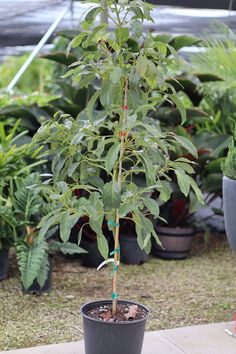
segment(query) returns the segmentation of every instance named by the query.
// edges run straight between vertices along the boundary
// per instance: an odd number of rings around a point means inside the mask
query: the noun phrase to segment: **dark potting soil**
[[[139,305],[130,304],[126,303],[128,304],[118,304],[117,307],[117,312],[115,316],[113,318],[112,313],[112,305],[106,305],[98,306],[94,308],[87,311],[86,315],[99,320],[110,322],[130,322],[132,321],[141,319],[146,317],[147,316],[147,312],[144,308],[137,306]]]

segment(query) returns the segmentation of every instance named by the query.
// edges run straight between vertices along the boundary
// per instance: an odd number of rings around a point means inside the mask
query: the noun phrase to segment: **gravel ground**
[[[236,258],[228,246],[224,236],[215,235],[210,237],[206,243],[200,235],[195,238],[191,257],[182,261],[164,261],[150,257],[149,262],[140,266],[128,266],[122,265],[119,274],[119,288],[120,298],[139,301],[148,306],[152,312],[147,325],[147,330],[155,330],[231,320],[232,316],[236,310]],[[33,296],[22,293],[17,270],[13,259],[12,259],[9,279],[0,283],[0,350],[10,349],[79,340],[83,337],[80,331],[82,324],[79,310],[82,303],[95,299],[110,298],[111,268],[104,269],[98,272],[93,269],[87,269],[81,266],[79,261],[57,257],[54,261],[53,284],[53,290],[48,294],[41,296]]]

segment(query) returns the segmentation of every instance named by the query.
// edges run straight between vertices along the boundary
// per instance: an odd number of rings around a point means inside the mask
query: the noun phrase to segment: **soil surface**
[[[147,315],[147,311],[143,308],[139,306],[126,303],[127,304],[118,304],[116,313],[113,317],[112,312],[112,306],[110,305],[105,305],[97,307],[95,307],[87,312],[86,314],[91,317],[97,319],[108,322],[130,322],[132,321],[141,319],[146,317]]]
[[[118,299],[137,302],[143,304],[149,308],[151,313],[148,319],[146,328],[148,331],[202,324],[231,321],[236,310],[236,257],[230,249],[224,235],[213,235],[205,241],[200,234],[195,237],[192,253],[188,259],[179,261],[165,261],[150,256],[148,262],[139,266],[121,265],[118,274]],[[56,257],[53,261],[53,267],[52,292],[41,296],[36,296],[22,293],[21,286],[14,255],[10,261],[9,279],[0,282],[0,351],[4,350],[80,340],[82,336],[82,318],[80,314],[80,306],[87,302],[102,299],[111,299],[112,267],[108,266],[98,271],[82,267],[80,260],[62,257]]]

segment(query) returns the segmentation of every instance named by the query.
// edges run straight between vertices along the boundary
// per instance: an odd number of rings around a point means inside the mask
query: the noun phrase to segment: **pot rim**
[[[92,321],[97,322],[101,324],[116,325],[130,325],[145,321],[146,321],[149,315],[150,315],[150,311],[145,305],[138,303],[134,301],[124,300],[118,300],[118,304],[120,303],[124,303],[133,305],[137,305],[142,308],[146,310],[146,316],[141,319],[133,320],[134,321],[120,322],[113,322],[103,321],[99,319],[94,318],[90,316],[86,315],[85,311],[84,311],[87,306],[92,305],[97,306],[95,305],[102,304],[111,304],[112,302],[112,300],[95,300],[97,301],[93,301],[87,302],[80,307],[80,314],[85,318]]]
[[[236,179],[233,179],[225,175],[223,175],[223,180],[230,180],[228,181],[235,182],[236,184]]]
[[[162,233],[165,235],[175,236],[179,236],[181,234],[184,236],[186,236],[194,234],[196,232],[196,228],[192,226],[183,227],[179,227],[161,226],[157,226],[156,229],[157,233]]]

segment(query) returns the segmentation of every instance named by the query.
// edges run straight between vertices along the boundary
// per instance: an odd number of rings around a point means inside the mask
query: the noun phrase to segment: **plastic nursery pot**
[[[7,277],[9,261],[9,247],[3,247],[0,251],[0,281],[6,279]]]
[[[235,215],[236,205],[236,180],[231,179],[225,176],[223,178],[223,203],[224,219],[227,238],[231,248],[233,249],[234,253],[236,253],[236,219]]]
[[[101,255],[98,249],[97,242],[91,242],[83,240],[82,240],[80,244],[80,248],[81,247],[87,251],[89,253],[81,254],[82,265],[86,267],[97,268],[104,260],[104,259]]]
[[[191,250],[191,246],[193,238],[195,233],[195,229],[191,227],[182,228],[180,227],[173,228],[171,227],[157,227],[157,233],[159,238],[162,244],[161,248],[154,239],[152,242],[152,253],[159,258],[170,260],[175,259],[185,259],[189,254]]]
[[[46,293],[50,291],[52,286],[52,266],[50,261],[50,265],[47,278],[45,283],[43,287],[40,286],[36,278],[33,283],[27,290],[23,289],[24,292],[27,293],[31,294],[40,295],[44,293]]]
[[[127,236],[124,236],[121,235],[119,239],[120,245],[121,262],[125,264],[136,265],[141,264],[147,261],[148,257],[147,253],[139,247],[137,240],[137,238],[135,234],[131,234]]]
[[[119,301],[118,304],[137,305],[145,310],[147,314],[144,318],[127,322],[107,322],[87,316],[88,311],[97,307],[111,304],[111,300],[105,300],[103,301],[97,301],[85,304],[81,307],[80,311],[83,317],[85,349],[85,354],[141,354],[146,322],[149,312],[149,310],[144,306],[134,302],[124,301]]]

